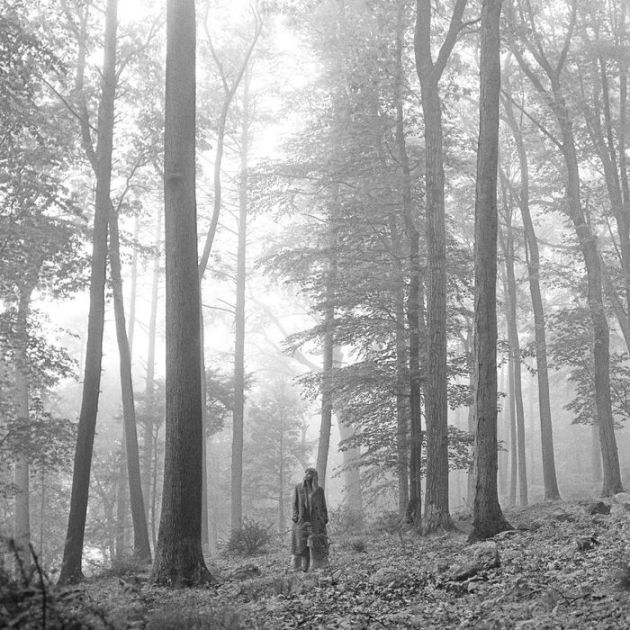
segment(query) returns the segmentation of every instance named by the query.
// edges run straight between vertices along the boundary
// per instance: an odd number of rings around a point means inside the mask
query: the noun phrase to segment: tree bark
[[[325,485],[328,459],[333,406],[332,394],[334,361],[335,296],[335,288],[337,276],[336,245],[336,230],[332,212],[328,219],[329,223],[329,238],[328,271],[326,279],[326,298],[324,320],[322,387],[321,416],[316,467],[318,474],[320,487]]]
[[[110,207],[109,227],[110,233],[110,244],[109,255],[115,318],[116,331],[120,361],[120,371],[126,456],[130,500],[134,538],[134,554],[141,563],[151,563],[151,556],[143,494],[141,484],[137,428],[131,368],[131,354],[126,329],[119,243],[118,216],[114,208]]]
[[[496,295],[497,250],[497,182],[500,78],[500,26],[501,0],[483,0],[481,16],[480,79],[480,122],[477,158],[477,176],[475,210],[475,321],[474,326],[475,414],[476,428],[474,441],[475,493],[473,504],[473,527],[469,540],[487,539],[512,526],[504,519],[498,499],[497,482],[497,375],[496,354],[497,332]]]
[[[508,123],[516,145],[519,162],[520,180],[520,189],[518,197],[518,203],[523,223],[527,256],[528,276],[534,318],[535,334],[535,346],[539,407],[541,434],[541,446],[545,500],[559,500],[560,496],[556,473],[548,373],[546,334],[543,300],[540,285],[540,258],[538,244],[529,206],[529,172],[527,156],[521,128],[517,123],[511,103],[508,99],[504,99],[503,103]]]
[[[512,394],[516,416],[517,457],[519,500],[519,505],[524,506],[528,504],[527,472],[526,457],[525,430],[524,408],[522,391],[521,354],[517,318],[517,291],[514,264],[514,241],[511,222],[512,209],[506,207],[505,218],[505,235],[502,234],[501,242],[504,256],[506,288],[506,313],[510,359],[510,377],[513,384]]]
[[[201,543],[202,476],[202,431],[200,349],[200,311],[195,186],[195,11],[194,0],[168,0],[165,108],[165,155],[164,178],[165,200],[166,324],[166,411],[165,460],[161,515],[152,579],[157,584],[193,586],[212,580],[203,558]]]
[[[540,47],[528,48],[549,79],[549,88],[545,87],[526,61],[518,48],[513,46],[514,53],[522,69],[532,82],[537,90],[546,100],[556,119],[560,132],[561,140],[558,145],[563,156],[567,174],[566,191],[569,217],[573,223],[585,263],[587,278],[587,300],[592,324],[595,391],[595,398],[603,459],[603,482],[602,495],[607,496],[621,491],[622,487],[611,402],[609,366],[609,329],[603,301],[601,262],[597,244],[597,238],[591,229],[581,202],[579,165],[571,115],[563,93],[561,78],[575,24],[577,9],[577,0],[571,0],[571,19],[562,51],[554,68]],[[533,15],[527,24],[534,25]],[[534,28],[533,34],[538,42],[538,35]]]
[[[447,35],[434,64],[431,53],[431,22],[432,12],[430,0],[416,0],[417,14],[414,42],[417,74],[420,80],[424,121],[426,200],[426,243],[428,254],[427,334],[426,364],[432,366],[427,372],[425,391],[425,412],[427,431],[427,455],[425,520],[424,529],[425,533],[455,528],[449,513],[448,418],[447,391],[446,294],[447,289],[443,138],[439,89],[439,81],[460,29],[462,16],[467,0],[457,0]]]
[[[15,329],[15,400],[17,417],[21,422],[30,423],[30,386],[28,356],[28,335],[27,326],[31,297],[34,286],[20,287]],[[16,460],[14,472],[14,477],[16,489],[15,500],[15,533],[14,537],[17,551],[25,562],[30,563],[30,556],[29,545],[31,541],[30,512],[30,466],[28,456],[28,443],[23,444],[24,452],[19,454]]]
[[[240,530],[242,526],[242,492],[243,458],[244,407],[245,395],[245,304],[247,237],[248,192],[249,109],[249,77],[246,72],[243,85],[242,119],[239,194],[239,213],[236,292],[234,372],[234,398],[231,485],[231,530]]]
[[[144,425],[142,471],[141,479],[143,484],[142,489],[148,518],[152,485],[152,476],[154,428],[156,411],[155,380],[155,350],[157,327],[157,316],[159,292],[161,248],[162,210],[160,206],[156,223],[155,245],[156,249],[153,260],[152,283],[149,321],[147,363],[145,382],[145,393],[146,415]]]
[[[90,301],[83,387],[74,464],[69,518],[59,582],[64,584],[80,580],[83,576],[81,567],[94,438],[100,386],[104,319],[108,221],[110,208],[111,164],[114,121],[114,106],[116,86],[116,69],[117,0],[108,0],[106,12],[105,41],[101,94],[98,116],[95,210],[90,285]]]

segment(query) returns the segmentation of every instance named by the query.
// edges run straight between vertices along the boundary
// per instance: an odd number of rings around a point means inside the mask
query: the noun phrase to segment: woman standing
[[[294,569],[308,571],[312,559],[314,570],[328,565],[328,541],[326,527],[328,517],[324,490],[318,485],[318,472],[313,468],[306,468],[303,481],[295,486],[293,501],[293,516],[292,551],[294,562]]]

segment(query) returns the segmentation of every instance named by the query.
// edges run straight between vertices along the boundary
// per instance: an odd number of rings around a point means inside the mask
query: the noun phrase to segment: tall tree
[[[164,186],[165,200],[166,330],[166,432],[164,478],[160,524],[152,576],[155,582],[166,585],[194,585],[207,582],[212,578],[203,560],[201,540],[202,478],[202,443],[203,439],[200,334],[200,312],[195,185],[195,91],[196,87],[195,56],[196,33],[194,0],[169,0],[167,4],[167,44],[165,94]]]
[[[125,319],[122,277],[120,254],[120,240],[118,222],[120,203],[115,209],[111,203],[109,221],[110,239],[109,256],[114,304],[115,322],[120,361],[120,375],[122,396],[125,456],[127,471],[134,538],[134,554],[139,561],[150,563],[151,553],[141,481],[135,404],[134,399],[131,365],[131,352]]]
[[[60,583],[69,583],[82,578],[82,559],[91,467],[100,386],[104,321],[108,223],[110,208],[111,173],[116,79],[117,0],[107,0],[104,57],[98,117],[98,136],[95,159],[96,171],[96,184],[92,258],[90,278],[90,303],[82,399],[79,421],[74,464],[70,511],[62,565],[59,579]]]
[[[414,43],[417,73],[420,80],[424,121],[426,197],[426,244],[428,257],[427,332],[427,363],[432,366],[427,372],[427,382],[425,388],[425,413],[427,429],[427,463],[424,531],[428,533],[440,529],[452,529],[453,525],[449,512],[448,475],[448,438],[446,306],[447,302],[446,293],[447,288],[443,137],[439,82],[462,26],[462,17],[468,0],[456,0],[448,31],[434,63],[432,55],[431,19],[433,11],[430,0],[416,0],[417,13]]]
[[[517,289],[515,269],[514,235],[512,225],[513,206],[508,200],[507,183],[504,188],[504,210],[503,217],[505,222],[504,229],[499,229],[500,242],[504,260],[505,272],[505,306],[508,334],[509,356],[509,376],[511,383],[511,395],[510,406],[516,413],[516,452],[512,451],[513,460],[518,462],[519,504],[523,506],[527,505],[528,499],[524,411],[522,389],[522,377],[521,368],[522,360],[517,315]]]
[[[249,91],[250,74],[246,72],[243,84],[243,92],[240,153],[239,207],[235,318],[234,393],[231,483],[231,530],[239,530],[242,525],[242,486],[243,464],[243,434],[245,391],[245,303],[247,248],[248,182],[248,161],[250,126],[249,110],[250,106]]]
[[[560,133],[560,140],[549,132],[545,133],[556,145],[562,154],[566,173],[567,212],[574,227],[586,268],[587,298],[592,323],[595,388],[595,395],[604,471],[602,493],[606,495],[621,491],[622,486],[612,410],[609,366],[610,358],[610,333],[603,299],[602,268],[596,235],[592,229],[581,199],[581,185],[576,141],[569,107],[562,82],[577,18],[578,0],[572,0],[569,4],[569,19],[560,50],[551,57],[545,49],[543,38],[536,24],[536,17],[530,2],[525,6],[517,5],[520,11],[518,21],[514,10],[509,13],[513,31],[518,28],[519,20],[525,20],[530,33],[527,38],[511,39],[511,48],[521,68],[551,109]],[[525,49],[538,66],[540,74],[524,55]]]
[[[501,75],[500,60],[500,21],[502,0],[483,0],[481,16],[479,131],[475,209],[475,257],[474,361],[475,379],[474,393],[475,425],[473,463],[475,470],[475,491],[472,510],[473,526],[470,540],[485,539],[511,527],[504,517],[498,500],[497,477],[497,371],[496,354],[497,332],[496,293],[497,254],[497,179],[498,157],[499,106]]]
[[[528,278],[534,317],[536,368],[539,408],[544,491],[546,500],[556,500],[560,498],[556,472],[549,386],[545,316],[540,281],[540,256],[537,238],[530,210],[529,191],[529,165],[521,126],[518,123],[512,104],[511,84],[507,81],[502,101],[506,119],[516,145],[519,168],[520,182],[517,200],[522,218],[527,257]]]

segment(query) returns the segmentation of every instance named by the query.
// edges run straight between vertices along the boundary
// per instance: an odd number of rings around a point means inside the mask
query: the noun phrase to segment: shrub
[[[261,553],[271,540],[271,535],[268,528],[258,522],[246,518],[243,522],[243,526],[238,530],[233,530],[226,547],[226,551],[243,556],[253,556]]]
[[[142,563],[133,555],[125,555],[120,558],[113,559],[110,567],[103,572],[103,577],[121,577],[136,576],[139,574],[145,573],[148,569],[148,565]]]
[[[391,535],[401,532],[405,527],[405,518],[400,516],[396,511],[387,511],[378,516],[371,524],[370,529],[375,532],[384,532]]]
[[[351,509],[346,506],[342,506],[334,510],[329,510],[329,521],[328,528],[333,534],[338,536],[345,535],[356,535],[364,529],[363,517],[361,513]]]

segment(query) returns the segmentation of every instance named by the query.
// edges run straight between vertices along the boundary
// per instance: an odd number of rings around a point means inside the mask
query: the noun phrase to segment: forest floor
[[[459,531],[420,538],[388,527],[346,537],[331,532],[331,567],[307,573],[292,571],[286,547],[249,559],[219,556],[208,564],[218,583],[208,588],[171,590],[150,585],[144,576],[125,575],[93,578],[78,586],[64,591],[50,586],[48,611],[65,610],[56,622],[51,614],[47,628],[168,629],[337,629],[344,630],[413,628],[536,629],[581,628],[630,629],[630,579],[627,572],[630,559],[630,512],[613,503],[611,514],[589,514],[589,503],[541,503],[527,508],[507,510],[505,514],[516,530],[500,534],[489,544],[480,545],[500,562],[479,563],[475,551],[481,548],[466,543],[470,522],[464,519],[455,520]],[[17,628],[41,628],[41,614],[32,612],[8,622]]]

